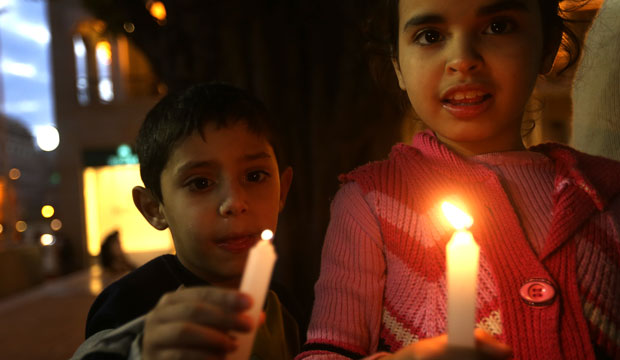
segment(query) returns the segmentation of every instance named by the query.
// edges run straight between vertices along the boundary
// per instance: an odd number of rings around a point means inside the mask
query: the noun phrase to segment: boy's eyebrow
[[[524,2],[519,0],[500,0],[488,5],[483,6],[477,10],[477,16],[486,16],[505,11],[519,11],[528,12],[530,10]],[[412,16],[406,23],[403,28],[403,31],[410,27],[428,24],[436,24],[445,23],[446,19],[442,15],[431,13]]]
[[[205,160],[199,161],[190,161],[181,165],[175,169],[174,173],[178,174],[183,173],[191,169],[198,168],[217,168],[218,166],[216,162]],[[260,152],[247,154],[243,155],[241,158],[242,161],[251,161],[263,159],[269,159],[273,157],[267,152],[261,151]]]
[[[248,161],[252,161],[262,159],[269,159],[272,157],[269,153],[262,151],[259,152],[250,154],[243,155],[242,159]]]
[[[190,161],[183,164],[176,169],[174,173],[178,174],[194,168],[201,168],[199,167],[208,168],[215,168],[216,164],[210,161]]]

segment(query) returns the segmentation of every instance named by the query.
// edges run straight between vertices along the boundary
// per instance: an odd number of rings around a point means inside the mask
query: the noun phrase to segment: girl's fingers
[[[479,328],[476,328],[474,333],[475,335],[477,348],[483,353],[494,359],[505,359],[509,358],[512,354],[512,350],[510,346],[499,341],[494,337],[483,330]]]

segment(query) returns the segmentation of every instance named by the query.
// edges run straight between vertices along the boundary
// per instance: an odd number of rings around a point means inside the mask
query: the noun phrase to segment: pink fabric
[[[395,351],[412,342],[444,333],[446,328],[445,245],[453,231],[441,216],[440,204],[442,199],[457,197],[465,203],[475,220],[471,230],[481,249],[477,311],[477,325],[513,347],[516,359],[594,359],[593,343],[614,358],[620,358],[620,242],[618,219],[620,215],[620,163],[589,156],[559,145],[543,145],[531,150],[546,155],[530,157],[525,166],[500,155],[496,162],[489,158],[464,160],[441,145],[430,132],[416,135],[413,145],[396,145],[388,160],[369,164],[342,177],[345,183],[332,203],[332,217],[325,239],[320,277],[315,287],[316,298],[305,350],[297,359],[339,359],[343,353],[350,357],[373,355],[380,351]],[[527,280],[541,277],[552,282],[559,294],[551,305],[535,308],[522,301],[518,291]],[[551,209],[552,217],[536,218],[547,209]]]

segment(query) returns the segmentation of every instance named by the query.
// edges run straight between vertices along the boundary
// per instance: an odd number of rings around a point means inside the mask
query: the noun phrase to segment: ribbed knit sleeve
[[[603,2],[602,6],[585,40],[583,56],[576,73],[573,88],[573,127],[571,145],[584,152],[620,160],[620,63],[618,59],[620,52],[620,1],[607,0]]]
[[[296,359],[344,359],[369,355],[377,349],[379,338],[382,309],[382,297],[385,278],[385,262],[381,244],[381,236],[377,220],[367,201],[356,183],[347,183],[337,193],[331,207],[331,220],[328,227],[323,248],[320,276],[315,286],[315,300],[305,351]]]

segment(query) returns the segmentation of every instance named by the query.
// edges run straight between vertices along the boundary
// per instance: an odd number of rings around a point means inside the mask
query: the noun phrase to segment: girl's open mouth
[[[442,105],[449,113],[458,118],[465,119],[477,116],[486,111],[491,104],[493,95],[479,91],[467,91],[465,92],[455,92],[448,97],[441,100]]]

